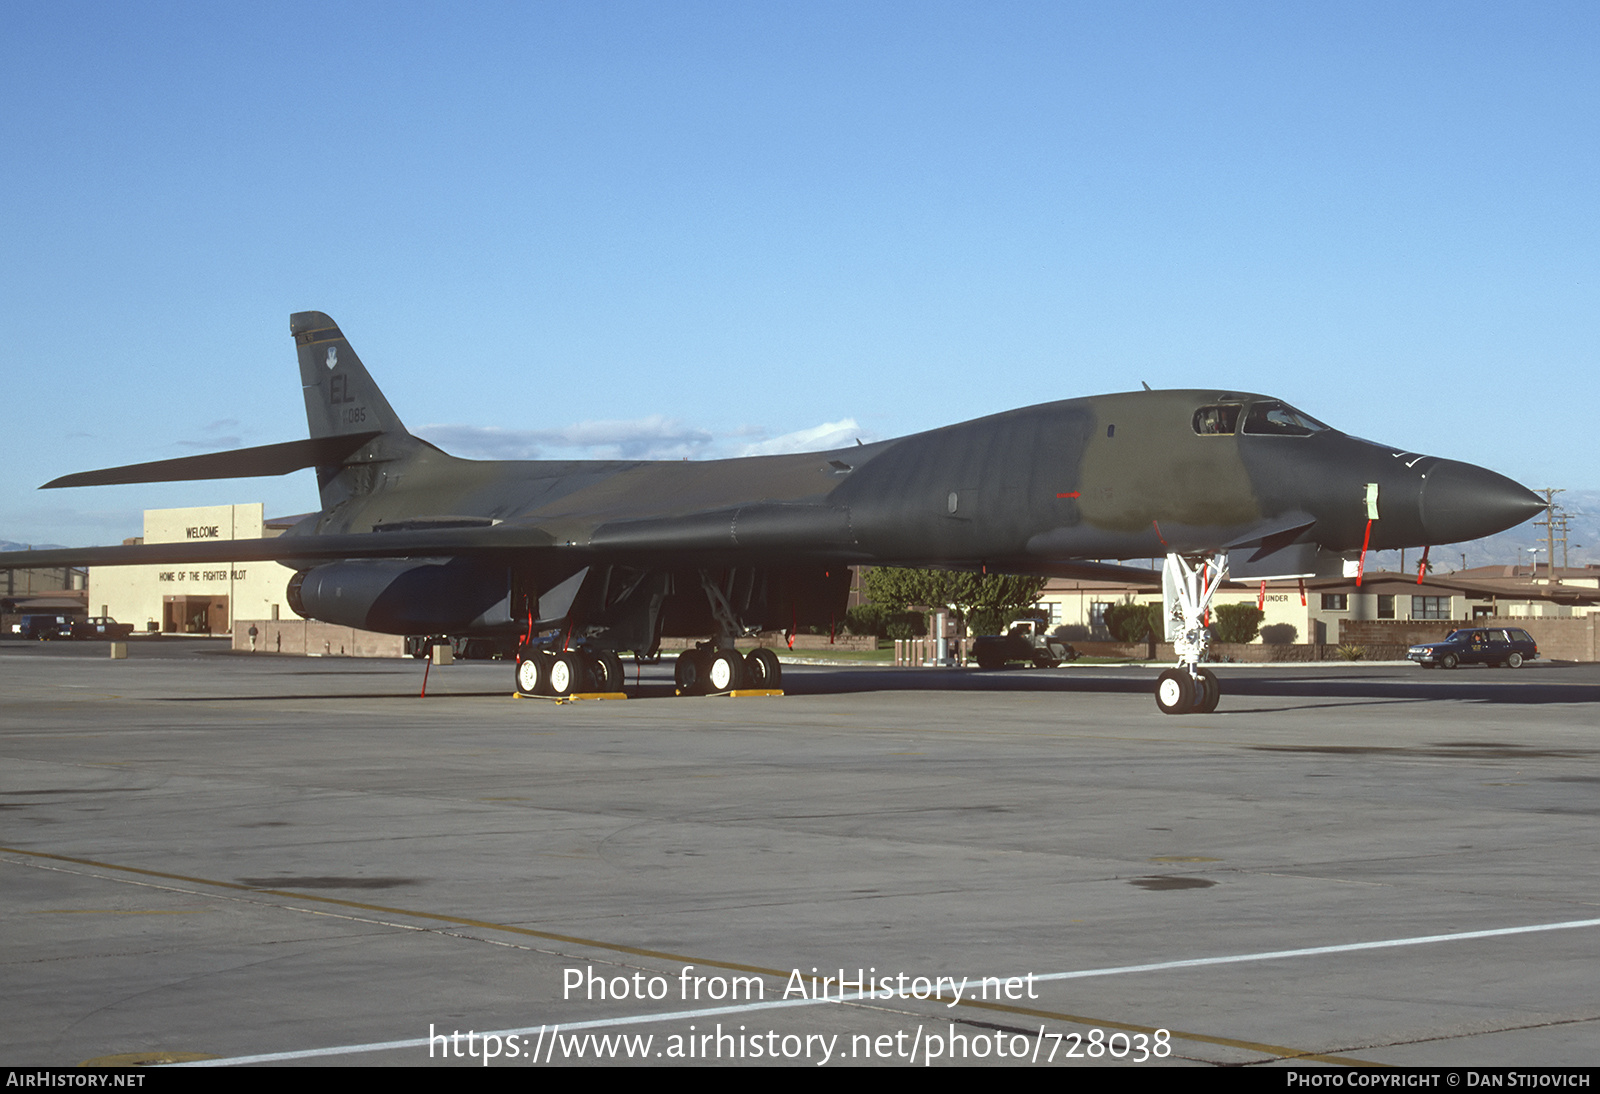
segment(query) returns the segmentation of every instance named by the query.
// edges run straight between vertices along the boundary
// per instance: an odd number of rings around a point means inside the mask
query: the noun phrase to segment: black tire
[[[547,663],[548,674],[546,686],[548,694],[560,697],[568,696],[583,689],[585,676],[583,660],[579,655],[568,652],[561,652],[551,657]]]
[[[751,687],[758,688],[775,689],[781,687],[782,669],[777,656],[772,650],[763,647],[750,651],[745,660],[747,677]]]
[[[743,685],[745,660],[733,650],[717,650],[707,659],[705,671],[705,690],[710,693],[722,693],[740,689]]]
[[[1506,668],[1515,669],[1520,667],[1523,663],[1523,658],[1521,654],[1513,652],[1509,656],[1504,663]]]
[[[704,690],[705,665],[700,650],[686,650],[678,658],[675,665],[675,687],[680,694],[702,694]]]
[[[1194,710],[1198,713],[1211,713],[1216,710],[1220,700],[1220,684],[1214,673],[1207,669],[1201,668],[1199,672],[1201,688],[1199,698]]]
[[[1006,663],[985,655],[979,655],[977,659],[978,667],[984,670],[993,670],[1003,668]]]
[[[523,695],[542,695],[548,676],[547,665],[541,652],[528,646],[518,651],[514,675],[515,684],[517,693]]]
[[[1447,653],[1440,659],[1440,667],[1448,670],[1456,668],[1459,662],[1457,656],[1452,653]]]
[[[1185,669],[1169,669],[1162,672],[1156,683],[1155,690],[1156,699],[1159,709],[1165,714],[1182,714],[1191,712],[1194,708],[1198,697],[1193,679]]]
[[[594,666],[594,687],[596,691],[612,693],[622,691],[625,683],[625,672],[621,659],[616,653],[608,651],[593,656]]]

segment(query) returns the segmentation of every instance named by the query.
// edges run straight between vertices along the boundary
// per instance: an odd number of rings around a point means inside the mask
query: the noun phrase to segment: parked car
[[[973,640],[972,653],[980,668],[999,669],[1013,663],[1026,663],[1042,668],[1055,667],[1064,661],[1076,660],[1078,654],[1070,644],[1061,639],[1047,636],[1042,623],[1025,620],[1013,626],[1007,635],[978,636]]]
[[[71,623],[70,634],[71,639],[88,640],[121,640],[130,636],[134,630],[134,625],[119,623],[111,617],[102,616],[77,619]]]
[[[1441,642],[1415,645],[1409,648],[1407,658],[1426,668],[1442,667],[1450,670],[1461,664],[1501,665],[1511,668],[1519,667],[1524,661],[1538,658],[1537,645],[1526,631],[1518,628],[1465,628],[1453,631]]]

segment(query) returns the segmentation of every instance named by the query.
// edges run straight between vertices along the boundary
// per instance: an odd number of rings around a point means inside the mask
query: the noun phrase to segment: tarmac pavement
[[[1424,673],[1411,666],[1222,665],[1219,712],[1170,718],[1156,711],[1149,666],[1007,671],[786,666],[784,698],[671,698],[671,662],[639,670],[633,699],[562,704],[511,697],[509,665],[471,662],[430,669],[425,700],[422,663],[234,654],[217,642],[136,640],[128,660],[109,661],[104,645],[0,642],[0,998],[0,1062],[13,1065],[179,1060],[525,1067],[598,1062],[693,1063],[1279,1064],[1580,1065],[1596,1063],[1600,665]]]

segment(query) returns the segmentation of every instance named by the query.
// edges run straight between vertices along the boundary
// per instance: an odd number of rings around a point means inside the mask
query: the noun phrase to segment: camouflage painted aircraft
[[[895,565],[1043,575],[1135,577],[1153,584],[1153,572],[1087,560],[1160,558],[1169,629],[1180,662],[1156,682],[1157,704],[1167,713],[1214,710],[1221,690],[1204,667],[1205,614],[1222,577],[1312,576],[1348,569],[1363,551],[1450,543],[1493,534],[1541,512],[1545,502],[1508,478],[1475,466],[1354,439],[1270,396],[1218,390],[1142,391],[1047,403],[897,439],[831,451],[710,461],[472,461],[453,457],[407,431],[334,321],[318,311],[291,316],[310,430],[310,439],[70,475],[45,485],[57,487],[271,475],[315,467],[323,509],[276,538],[0,554],[0,567],[277,560],[297,569],[287,592],[293,610],[308,618],[398,635],[495,637],[517,649],[516,688],[525,694],[620,689],[620,651],[654,652],[663,636],[706,639],[679,657],[676,681],[685,692],[777,685],[781,669],[770,650],[738,656],[735,640],[761,630],[788,630],[840,620],[853,565]]]

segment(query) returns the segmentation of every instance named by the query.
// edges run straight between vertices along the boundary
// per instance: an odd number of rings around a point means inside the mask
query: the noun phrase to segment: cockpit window
[[[1329,430],[1328,426],[1282,402],[1270,401],[1251,404],[1242,431],[1247,434],[1289,436],[1306,436]]]
[[[1237,404],[1221,404],[1201,407],[1195,413],[1193,420],[1194,431],[1200,435],[1230,435],[1235,433],[1241,406]]]

